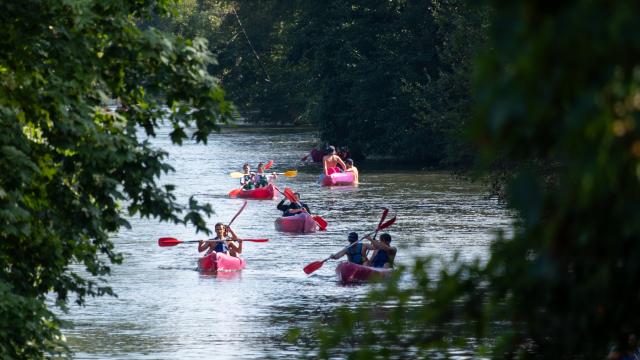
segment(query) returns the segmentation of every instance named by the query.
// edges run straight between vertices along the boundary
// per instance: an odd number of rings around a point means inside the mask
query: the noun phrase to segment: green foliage
[[[211,208],[192,199],[185,210],[176,202],[172,186],[159,186],[156,182],[159,176],[173,170],[165,161],[166,153],[153,148],[145,138],[155,136],[154,130],[163,120],[173,124],[171,139],[178,144],[188,138],[185,130],[188,126],[195,141],[206,142],[207,136],[229,117],[230,106],[223,98],[223,93],[206,69],[213,62],[205,41],[175,39],[150,28],[142,30],[135,24],[144,18],[166,14],[169,2],[73,1],[23,1],[0,3],[0,123],[3,130],[0,136],[0,255],[0,358],[37,358],[64,349],[56,319],[45,305],[45,295],[52,293],[58,306],[64,307],[72,295],[80,305],[89,297],[113,293],[103,280],[110,271],[109,264],[122,261],[108,236],[127,224],[122,212],[178,223],[192,223],[200,231],[208,231],[201,216],[212,212]],[[106,110],[105,103],[115,98],[122,105],[116,113]]]
[[[348,144],[356,157],[378,155],[435,165],[469,165],[475,151],[461,139],[470,114],[470,84],[472,59],[485,42],[487,17],[486,11],[458,0],[432,1],[383,1],[375,0],[310,2],[285,0],[264,2],[248,1],[197,1],[198,11],[184,10],[191,15],[178,16],[167,28],[183,34],[181,23],[195,24],[190,31],[207,36],[220,62],[215,69],[229,94],[248,121],[284,124],[312,124],[320,128],[322,139],[338,145]],[[204,14],[216,13],[221,21],[205,23],[196,20]]]
[[[469,129],[480,149],[486,170],[498,163],[510,165],[504,174],[508,204],[521,215],[510,238],[499,234],[491,248],[491,256],[487,264],[450,264],[436,276],[419,261],[413,270],[416,286],[399,292],[394,283],[371,295],[379,300],[340,316],[344,321],[322,327],[318,341],[310,344],[325,359],[345,352],[349,358],[435,358],[429,349],[465,349],[494,358],[545,359],[602,359],[622,333],[640,330],[638,290],[640,286],[640,213],[636,205],[640,200],[640,42],[634,31],[640,24],[640,4],[633,1],[606,3],[580,0],[551,4],[525,0],[516,2],[494,1],[489,47],[476,66],[477,114]],[[380,318],[373,318],[369,309],[378,309],[381,303],[394,304],[393,311]],[[411,308],[402,300],[409,298],[416,304]],[[356,339],[352,347],[347,339]]]

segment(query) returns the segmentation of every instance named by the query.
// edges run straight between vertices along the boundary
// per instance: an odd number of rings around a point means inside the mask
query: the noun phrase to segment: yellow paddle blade
[[[243,175],[243,173],[239,172],[231,172],[229,175],[233,178],[241,178]]]
[[[297,170],[289,170],[283,173],[283,175],[287,177],[293,177],[297,176]]]

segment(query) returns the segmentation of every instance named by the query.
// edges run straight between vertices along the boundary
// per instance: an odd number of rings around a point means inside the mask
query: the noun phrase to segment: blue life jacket
[[[216,244],[214,251],[217,252],[228,252],[228,248],[226,242],[227,241],[217,241]]]
[[[355,263],[361,265],[363,264],[364,260],[362,256],[362,248],[363,244],[359,243],[358,245],[350,247],[347,251],[347,255],[350,262]]]
[[[380,249],[380,250],[377,251],[376,256],[372,259],[371,264],[372,267],[378,268],[382,268],[388,261],[389,263],[389,257],[386,251]]]

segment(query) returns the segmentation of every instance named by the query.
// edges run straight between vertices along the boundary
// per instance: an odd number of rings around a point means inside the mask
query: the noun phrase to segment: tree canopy
[[[185,206],[177,203],[171,185],[158,185],[157,177],[173,169],[165,162],[166,153],[151,146],[147,138],[155,136],[155,128],[164,120],[172,125],[171,140],[177,144],[190,137],[199,142],[206,142],[208,134],[218,129],[218,124],[228,119],[230,108],[218,83],[206,70],[214,63],[205,41],[174,38],[149,27],[143,29],[138,24],[151,17],[165,16],[169,8],[169,1],[44,1],[0,2],[0,121],[3,130],[0,134],[0,248],[0,358],[39,358],[48,353],[65,349],[58,327],[58,320],[46,305],[46,294],[52,294],[57,304],[63,307],[71,298],[82,304],[86,297],[113,293],[103,281],[103,276],[109,274],[110,264],[121,262],[121,256],[115,250],[108,236],[129,223],[123,217],[137,215],[193,225],[200,231],[208,231],[201,215],[212,213],[210,206],[200,204],[193,198]],[[116,112],[105,107],[113,99],[119,104]]]
[[[429,260],[419,260],[411,270],[417,286],[407,289],[394,282],[371,294],[370,301],[354,310],[342,309],[330,326],[324,326],[313,335],[317,342],[295,332],[299,340],[307,339],[316,356],[327,359],[340,353],[354,359],[431,357],[445,349],[466,349],[490,358],[549,359],[604,359],[612,344],[626,350],[624,334],[640,330],[638,290],[640,286],[640,222],[637,204],[640,193],[640,131],[637,125],[640,115],[640,44],[634,30],[640,23],[640,4],[633,1],[606,3],[579,0],[554,4],[526,1],[493,1],[488,49],[475,64],[475,117],[469,128],[482,156],[485,169],[490,170],[497,163],[517,164],[507,178],[507,203],[520,214],[512,236],[499,235],[492,246],[488,263],[454,263],[435,274]],[[394,305],[386,312],[379,304]]]

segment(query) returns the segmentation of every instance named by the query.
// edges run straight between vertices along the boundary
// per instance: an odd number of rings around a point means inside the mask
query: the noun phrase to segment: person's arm
[[[343,170],[347,168],[345,164],[342,159],[338,156],[335,156],[336,160],[339,165],[341,165],[341,166]]]
[[[285,210],[286,212],[289,208],[289,206],[284,205],[284,202],[287,200],[285,199],[284,199],[280,201],[277,206],[277,209],[284,212]]]
[[[234,231],[230,226],[227,226],[228,233],[231,234],[231,240],[227,240],[227,246],[234,252],[230,254],[232,255],[237,254],[241,254],[242,252],[243,242],[237,240],[239,239],[237,235]]]
[[[328,176],[328,165],[327,161],[328,159],[326,156],[323,160],[324,170],[324,175],[327,176]]]
[[[209,242],[204,240],[198,240],[198,252],[202,252],[206,250],[209,246]]]
[[[364,238],[367,239],[371,242],[375,249],[381,249],[385,251],[389,254],[395,254],[397,250],[396,248],[388,245],[383,242],[380,241],[370,237],[371,236],[368,236]]]
[[[302,207],[306,210],[307,213],[311,214],[310,210],[307,204],[306,203],[302,203]]]
[[[337,253],[336,254],[332,254],[331,257],[333,259],[338,259],[344,256],[347,252],[349,248],[348,246]]]
[[[371,245],[367,244],[363,244],[361,252],[361,255],[363,260],[363,264],[367,265],[370,261],[367,255],[368,250],[371,249]]]

